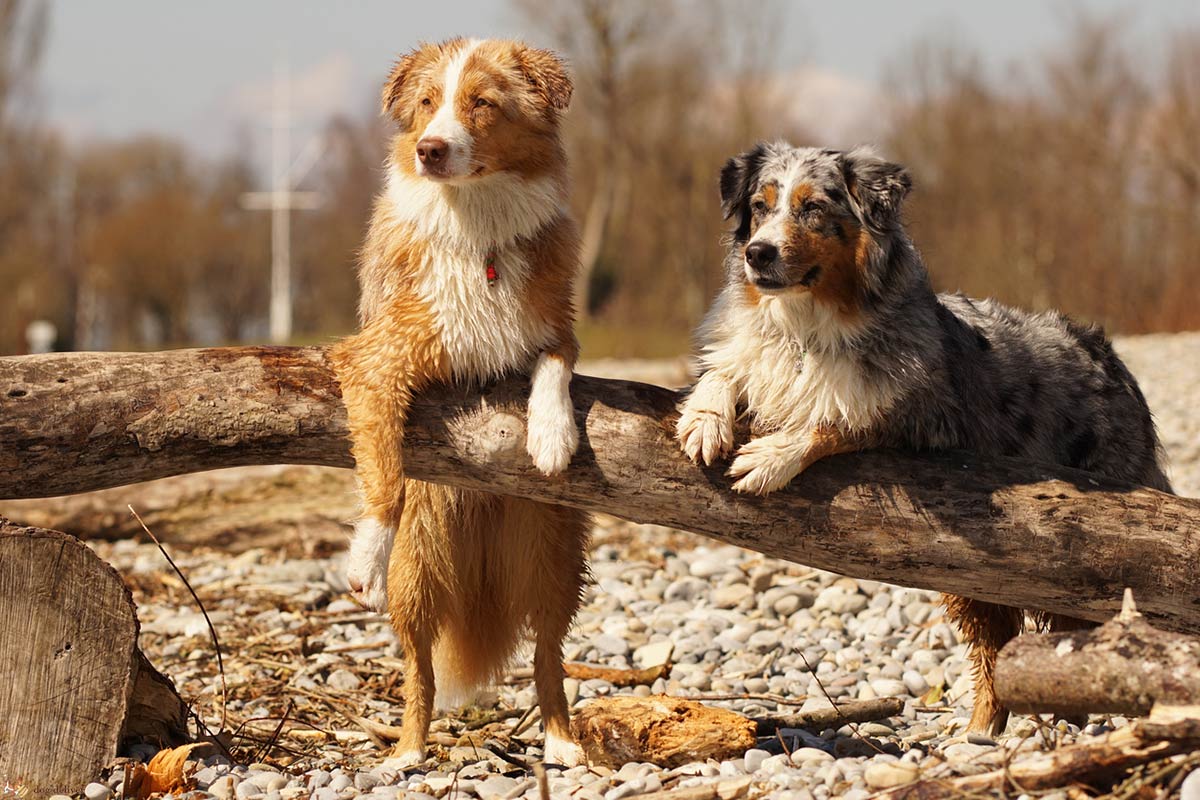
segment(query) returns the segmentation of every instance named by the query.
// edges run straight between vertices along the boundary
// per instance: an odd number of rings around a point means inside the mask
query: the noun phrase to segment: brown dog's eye
[[[487,99],[480,97],[475,100],[474,107],[476,109],[488,107],[492,105]]]
[[[422,99],[421,103],[422,105],[427,107],[432,105],[432,100],[428,97],[426,97]]]

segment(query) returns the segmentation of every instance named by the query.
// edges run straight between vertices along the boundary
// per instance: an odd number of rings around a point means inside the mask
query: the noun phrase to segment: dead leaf
[[[146,773],[137,789],[136,800],[145,800],[155,794],[171,792],[190,788],[190,779],[184,776],[185,764],[190,752],[205,743],[194,743],[170,749],[165,749],[158,752],[145,767]]]
[[[943,699],[943,687],[940,685],[931,687],[921,698],[921,703],[925,706],[932,706],[938,704]]]

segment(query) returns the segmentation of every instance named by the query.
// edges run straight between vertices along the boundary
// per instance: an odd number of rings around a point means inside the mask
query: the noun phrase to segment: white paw
[[[389,562],[396,530],[372,518],[364,518],[356,522],[346,561],[346,576],[353,598],[366,608],[381,612],[387,609],[387,592],[386,587]]]
[[[728,471],[729,476],[739,478],[731,487],[735,492],[764,495],[784,487],[802,470],[802,458],[804,449],[793,436],[782,434],[772,434],[751,440],[740,448]]]
[[[701,458],[706,465],[710,465],[720,456],[726,455],[733,447],[733,430],[732,419],[727,415],[712,409],[693,407],[689,401],[683,407],[676,429],[676,437],[683,451],[693,462],[698,462]]]
[[[559,474],[567,467],[578,446],[578,433],[573,417],[569,414],[545,412],[535,414],[531,408],[527,434],[526,449],[539,471],[548,476]]]
[[[585,764],[586,758],[581,747],[571,739],[566,739],[547,733],[545,737],[545,742],[543,759],[545,763],[560,765],[568,768]]]
[[[423,764],[426,760],[426,756],[424,752],[419,750],[411,750],[391,755],[379,767],[399,771],[404,771]]]

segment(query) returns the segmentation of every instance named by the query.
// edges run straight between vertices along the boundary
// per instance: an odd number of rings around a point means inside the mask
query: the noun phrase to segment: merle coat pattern
[[[875,446],[911,449],[958,449],[1069,466],[1170,492],[1152,417],[1136,382],[1099,328],[1081,325],[1055,311],[1033,314],[957,294],[935,294],[920,256],[903,227],[900,210],[912,183],[906,170],[863,149],[842,152],[772,143],[759,145],[725,164],[720,182],[724,213],[735,225],[728,239],[727,281],[698,333],[700,377],[682,408],[677,436],[689,457],[709,463],[733,450],[733,418],[746,413],[756,436],[738,450],[730,468],[735,490],[762,494],[780,488],[820,457]],[[996,651],[1023,628],[1023,611],[949,595],[943,600],[971,646],[977,687],[971,728],[999,733],[1008,718],[991,691]],[[1036,623],[1059,629],[1086,624],[1034,611]]]

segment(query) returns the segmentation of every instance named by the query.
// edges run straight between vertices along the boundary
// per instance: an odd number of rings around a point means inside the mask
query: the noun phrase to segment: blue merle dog
[[[912,184],[906,170],[863,149],[844,152],[774,143],[760,145],[726,163],[719,180],[724,211],[735,225],[729,240],[726,283],[698,332],[700,377],[682,407],[676,436],[689,458],[709,464],[732,451],[734,418],[745,412],[756,436],[737,450],[729,470],[736,491],[763,495],[781,488],[814,462],[829,455],[868,448],[959,449],[1070,466],[1170,492],[1152,416],[1135,381],[1099,328],[1081,326],[1058,312],[1031,314],[957,294],[934,294],[923,262],[903,226],[899,209]],[[997,651],[1024,627],[1024,610],[944,594],[946,609],[970,645],[975,674],[975,702],[970,729],[998,734],[1009,717],[993,695],[993,670]],[[1037,625],[1062,630],[1088,623],[1033,611]]]

